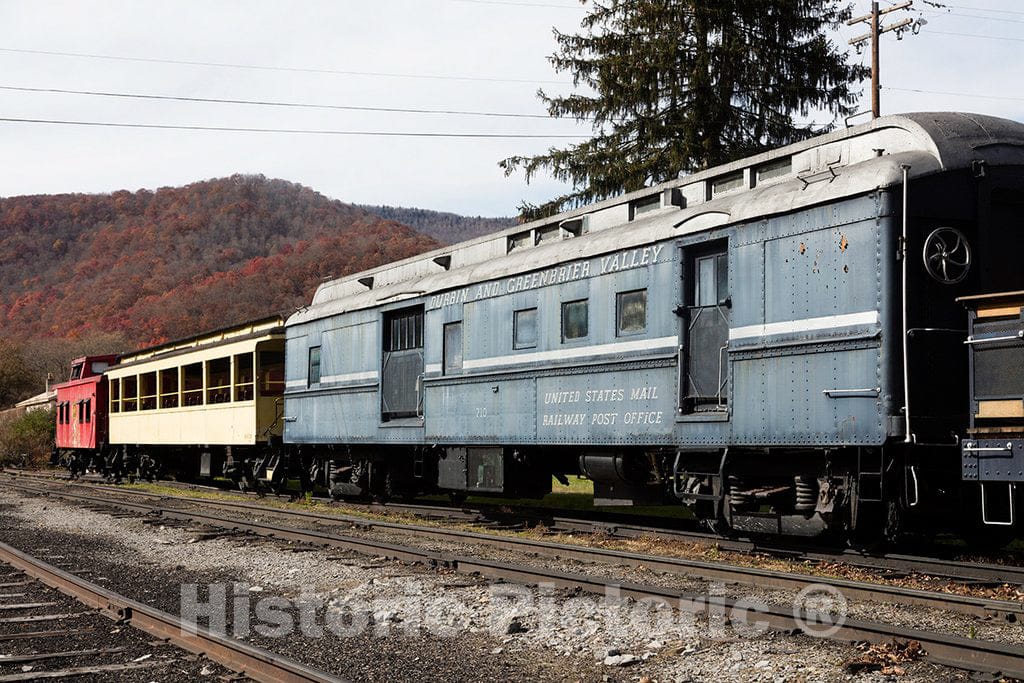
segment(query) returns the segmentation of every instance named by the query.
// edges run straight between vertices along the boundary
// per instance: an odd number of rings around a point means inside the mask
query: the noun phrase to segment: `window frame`
[[[110,401],[110,414],[119,413],[121,405],[120,386],[121,385],[120,378],[113,378],[109,380],[108,386],[108,390]]]
[[[231,356],[208,359],[203,363],[204,369],[206,405],[214,405],[231,402],[232,396],[232,360]],[[226,362],[226,369],[223,367]]]
[[[641,335],[646,334],[648,327],[648,317],[647,313],[648,295],[648,288],[639,288],[616,293],[615,314],[616,337]],[[624,297],[637,294],[643,294],[643,325],[638,329],[627,330],[623,328],[623,321],[622,310]]]
[[[512,346],[514,350],[537,348],[539,333],[539,312],[537,306],[520,309],[513,311],[513,333]],[[520,320],[520,314],[525,314],[532,313],[534,317],[533,328],[534,333],[532,342],[522,342],[519,340]]]
[[[446,323],[442,326],[442,375],[459,374],[463,373],[464,363],[464,334],[463,321],[459,320]],[[449,338],[449,331],[458,329],[458,360],[457,364],[449,364],[449,351],[450,347]]]
[[[254,400],[255,396],[256,373],[255,368],[255,355],[254,350],[233,355],[233,400],[237,402]],[[248,382],[245,374],[248,370]]]
[[[561,307],[561,321],[560,330],[562,343],[573,343],[588,339],[590,335],[589,318],[589,298],[585,298],[562,302]],[[571,337],[567,335],[567,312],[570,306],[582,304],[585,315],[584,320],[584,327],[583,334]]]
[[[321,383],[322,377],[322,345],[308,347],[307,354],[307,387],[317,386]],[[315,377],[313,371],[314,367],[316,368]]]
[[[180,407],[180,385],[181,375],[179,367],[176,366],[171,368],[164,368],[157,371],[157,388],[158,392],[157,401],[157,407],[160,409],[168,409]],[[173,378],[171,389],[167,386],[169,378]]]

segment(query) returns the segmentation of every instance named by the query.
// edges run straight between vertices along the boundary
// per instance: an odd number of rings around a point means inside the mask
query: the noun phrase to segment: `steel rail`
[[[840,579],[800,573],[658,555],[652,555],[495,535],[465,530],[370,520],[353,516],[319,514],[297,510],[287,510],[243,503],[172,497],[168,499],[210,507],[226,507],[312,521],[316,523],[350,524],[362,527],[395,530],[441,541],[459,541],[508,549],[513,548],[521,552],[573,560],[652,569],[707,581],[733,582],[751,586],[800,591],[811,583],[826,584],[839,590],[847,599],[921,606],[984,617],[998,617],[1012,623],[1024,622],[1024,602],[984,598]],[[127,503],[133,510],[177,520],[198,519],[212,523],[223,521],[221,517],[195,512],[184,512],[151,505],[137,506]],[[88,503],[95,503],[96,499],[77,494],[56,494],[60,496]],[[395,555],[396,559],[415,561],[419,559]],[[51,494],[42,488],[37,493]]]
[[[601,533],[624,538],[650,538],[688,543],[713,545],[724,550],[746,554],[764,554],[791,560],[804,560],[817,563],[838,562],[854,567],[905,574],[913,573],[965,582],[1011,584],[1024,586],[1024,566],[960,561],[941,557],[928,557],[894,553],[870,554],[850,548],[838,548],[833,551],[812,549],[798,543],[773,542],[768,543],[726,538],[710,533],[641,525],[619,521],[553,516],[558,511],[535,508],[515,508],[513,512],[488,508],[449,507],[416,503],[382,504],[345,501],[345,505],[379,514],[407,513],[415,516],[481,523],[511,521],[542,523],[552,529],[574,530],[583,533]],[[6,474],[34,479],[58,481],[67,485],[155,499],[179,499],[199,502],[205,500],[188,496],[174,496],[122,488],[115,485],[69,480],[63,477],[6,469]],[[183,485],[176,482],[164,482],[165,485],[177,486],[184,490],[209,489],[247,499],[247,494],[191,484]],[[268,507],[252,503],[220,501],[219,505],[267,511]],[[369,526],[378,526],[389,523],[353,518],[353,522]],[[325,518],[343,518],[325,514]],[[291,511],[295,514],[313,514]],[[282,515],[290,511],[280,510]]]
[[[39,581],[110,617],[190,652],[204,655],[209,659],[257,681],[272,683],[340,683],[345,679],[312,668],[286,657],[212,632],[207,629],[189,624],[181,618],[128,598],[44,562],[5,543],[0,542],[0,560]]]
[[[159,514],[161,518],[202,523],[213,527],[324,547],[333,547],[365,554],[500,579],[529,584],[547,584],[594,593],[603,593],[615,586],[619,595],[665,601],[684,611],[711,615],[728,613],[734,622],[745,619],[753,612],[755,623],[779,630],[809,630],[843,642],[887,642],[894,639],[919,641],[926,652],[925,659],[947,666],[1024,678],[1024,648],[1003,643],[968,638],[887,624],[851,619],[838,623],[828,614],[776,605],[763,605],[753,608],[748,602],[685,592],[663,587],[629,583],[609,582],[603,578],[584,574],[563,572],[541,567],[514,564],[439,552],[421,548],[247,520],[227,518],[196,511],[169,510],[137,502],[93,499],[77,494],[34,490],[45,495],[82,500],[146,514]],[[716,570],[723,580],[738,580],[728,572],[738,568],[717,565]],[[820,577],[798,575],[804,588]],[[581,553],[589,549],[567,546]],[[31,487],[14,486],[31,492]],[[641,556],[648,564],[652,558]],[[949,599],[956,596],[937,594]]]
[[[553,512],[531,508],[510,513],[484,509],[477,510],[418,504],[344,503],[348,506],[382,514],[406,513],[421,517],[482,522],[498,519],[539,521],[551,527],[578,530],[582,532],[605,532],[610,536],[631,539],[646,538],[687,543],[714,545],[723,550],[748,554],[760,553],[782,558],[815,562],[839,562],[856,567],[900,573],[917,573],[962,582],[1009,584],[1024,586],[1024,566],[959,561],[938,557],[925,557],[893,553],[871,555],[849,548],[842,548],[832,552],[811,549],[800,545],[779,543],[772,545],[723,538],[710,533],[611,521],[555,516]],[[51,479],[71,485],[100,490],[114,490],[113,485],[67,480],[46,475],[18,473],[16,475],[47,480]],[[115,488],[119,494],[161,500],[180,498],[125,488]],[[255,510],[266,510],[271,508],[252,503],[221,501],[209,504]],[[370,526],[383,526],[389,523],[352,517],[350,521]],[[290,510],[281,513],[316,517],[313,513]],[[341,519],[342,515],[318,515],[325,519]],[[247,499],[244,494],[228,493]],[[183,490],[196,487],[189,483]],[[408,524],[394,524],[399,528]]]

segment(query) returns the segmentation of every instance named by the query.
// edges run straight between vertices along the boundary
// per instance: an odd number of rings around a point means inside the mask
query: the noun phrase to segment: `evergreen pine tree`
[[[585,142],[531,157],[513,156],[499,163],[508,175],[522,168],[528,182],[538,172],[547,168],[556,179],[573,183],[573,191],[539,206],[521,205],[522,218],[535,218],[656,183],[823,132],[795,122],[793,117],[821,109],[836,118],[853,114],[857,95],[850,87],[868,74],[864,66],[852,65],[826,33],[849,17],[850,7],[841,0],[595,0],[578,36],[555,31],[557,52],[549,58],[556,71],[572,73],[574,84],[585,91],[557,97],[538,92],[552,117],[569,117],[593,123],[594,136]]]

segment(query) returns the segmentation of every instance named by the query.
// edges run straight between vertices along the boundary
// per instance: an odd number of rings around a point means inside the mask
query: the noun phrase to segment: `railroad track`
[[[516,564],[454,554],[325,530],[255,520],[250,505],[226,501],[248,516],[244,520],[195,508],[219,505],[216,501],[172,498],[178,509],[160,501],[144,502],[141,496],[131,500],[98,497],[55,488],[42,489],[7,480],[4,485],[26,493],[51,497],[169,520],[324,547],[339,548],[364,554],[528,584],[548,584],[595,593],[605,593],[609,581],[590,574],[565,572],[530,564]],[[491,543],[516,550],[588,562],[604,562],[681,573],[698,578],[798,590],[813,584],[828,584],[851,600],[877,600],[925,606],[978,615],[998,614],[1012,621],[1022,617],[1022,603],[984,599],[744,567],[628,553],[449,529],[399,526],[455,542]],[[832,615],[787,606],[769,605],[753,614],[755,620],[774,629],[832,631],[828,637],[843,641],[889,642],[893,640],[920,641],[929,661],[948,666],[1024,678],[1024,647],[855,619],[836,622]],[[615,583],[620,596],[664,601],[684,611],[702,614],[730,614],[743,619],[750,606],[728,598],[679,592],[665,587],[627,583]],[[308,523],[339,522],[339,518],[257,506],[264,515],[281,514]],[[381,525],[361,518],[360,523]]]
[[[342,505],[347,508],[384,515],[401,514],[425,518],[494,526],[499,529],[540,524],[552,531],[592,534],[631,539],[644,538],[683,543],[712,545],[722,550],[750,555],[757,554],[813,564],[838,563],[874,572],[882,572],[888,579],[916,575],[948,579],[955,582],[979,585],[1006,584],[1024,586],[1024,567],[1006,564],[981,563],[944,557],[919,556],[893,553],[870,554],[850,548],[816,549],[794,545],[731,539],[704,532],[632,523],[629,515],[601,514],[584,518],[560,515],[554,510],[531,508],[526,509],[502,507],[470,508],[414,503],[385,504],[373,503],[355,503],[346,501]],[[250,502],[251,496],[240,492],[229,491],[240,498],[239,502],[203,499],[189,496],[173,496],[181,500],[257,512],[271,509],[278,514],[335,522],[348,522],[359,526],[412,531],[429,535],[437,529],[401,523],[393,523],[335,513],[323,514],[277,508]],[[71,486],[100,491],[116,491],[122,495],[153,500],[163,500],[169,496],[96,482],[70,481],[65,477],[19,471],[5,470],[7,475],[61,481]],[[209,490],[223,493],[224,489],[171,482],[160,482],[186,491]]]
[[[199,654],[233,672],[252,680],[277,683],[338,683],[342,678],[313,669],[293,660],[186,623],[178,617],[125,597],[8,545],[0,542],[0,566],[8,570],[0,576],[0,647],[15,642],[57,642],[62,649],[48,651],[3,655],[0,659],[0,667],[21,666],[21,672],[0,673],[0,683],[91,675],[112,676],[138,669],[158,669],[172,666],[189,653]],[[151,651],[136,657],[138,647],[98,645],[93,641],[104,636],[110,640],[107,629],[81,625],[82,621],[98,614],[156,639],[163,650],[163,643],[172,643],[179,652],[155,657]],[[60,669],[39,668],[39,662],[74,661],[76,666]],[[62,602],[57,593],[72,597],[79,609],[60,609]],[[46,609],[42,615],[22,613]],[[127,661],[109,662],[112,657]]]

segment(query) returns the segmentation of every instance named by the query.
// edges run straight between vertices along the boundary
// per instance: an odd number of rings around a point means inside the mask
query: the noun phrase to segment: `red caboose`
[[[108,398],[107,381],[103,373],[111,365],[116,363],[117,355],[84,356],[73,361],[70,380],[54,387],[57,393],[56,449],[71,459],[88,461],[91,454],[101,451],[106,445],[108,434]]]

